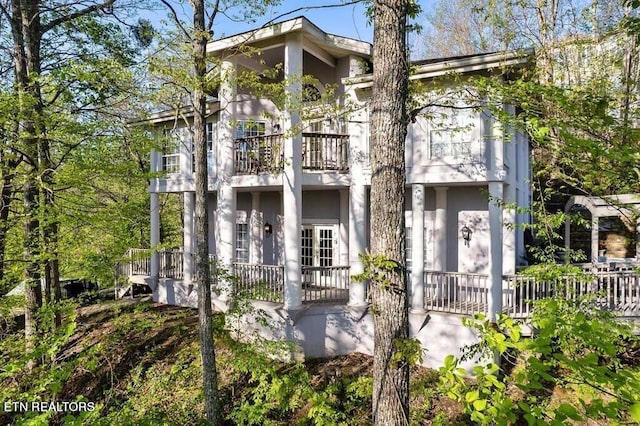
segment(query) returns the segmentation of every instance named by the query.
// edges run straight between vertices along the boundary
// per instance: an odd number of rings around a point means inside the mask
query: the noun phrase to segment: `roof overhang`
[[[533,50],[529,50],[501,52],[488,54],[482,54],[457,58],[446,58],[425,64],[417,65],[410,76],[410,80],[426,80],[453,74],[467,74],[493,70],[496,69],[511,69],[524,67],[532,61],[533,55]],[[364,89],[372,86],[373,78],[373,74],[368,74],[359,77],[343,79],[343,83],[355,89]]]
[[[192,106],[188,106],[177,109],[170,109],[153,113],[142,119],[134,120],[127,123],[130,126],[157,125],[162,123],[166,123],[177,120],[192,119],[194,110]],[[220,111],[220,102],[216,100],[207,102],[207,109],[205,115],[208,117]]]
[[[207,54],[215,56],[238,49],[243,46],[254,46],[259,48],[270,47],[284,43],[284,39],[287,34],[298,32],[302,32],[306,40],[320,47],[336,57],[341,57],[353,54],[364,56],[372,56],[372,45],[367,42],[326,33],[305,17],[298,17],[282,22],[273,24],[250,31],[210,42],[207,46]]]

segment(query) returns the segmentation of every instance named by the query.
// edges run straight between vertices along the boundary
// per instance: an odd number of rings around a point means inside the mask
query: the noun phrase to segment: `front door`
[[[329,268],[335,265],[334,261],[337,255],[337,225],[303,225],[302,229],[301,246],[301,263],[303,267],[302,279],[304,284],[313,284],[322,285],[328,283],[332,272]]]

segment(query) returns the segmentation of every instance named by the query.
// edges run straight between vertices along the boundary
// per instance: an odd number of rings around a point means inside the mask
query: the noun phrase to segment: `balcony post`
[[[434,266],[434,270],[443,272],[447,271],[447,217],[447,187],[435,187],[436,199],[435,224],[434,228],[435,243]]]
[[[504,194],[504,202],[506,205],[503,211],[503,217],[504,221],[503,226],[503,234],[504,238],[503,243],[503,258],[502,275],[510,275],[515,274],[517,261],[516,254],[516,229],[517,221],[515,209],[513,205],[516,201],[516,193],[515,182],[505,185]]]
[[[151,250],[150,265],[150,275],[154,284],[157,283],[159,275],[159,256],[157,252],[157,247],[160,243],[160,211],[159,194],[153,191],[150,195],[150,246]]]
[[[303,45],[301,33],[294,33],[286,36],[285,48],[284,73],[287,88],[286,92],[290,97],[285,107],[284,115],[284,128],[286,133],[284,140],[283,203],[284,220],[283,224],[284,250],[284,308],[290,310],[300,309],[302,305],[301,280],[301,266],[300,253],[302,217],[302,143],[301,122],[299,111],[302,91],[301,77],[303,72]]]
[[[599,218],[594,210],[592,213],[591,228],[591,263],[598,263],[599,259]]]
[[[184,283],[189,284],[192,282],[193,272],[193,258],[192,254],[194,247],[194,220],[195,198],[195,192],[183,192],[184,198],[183,203],[184,207],[183,218],[183,247],[182,252],[183,274],[183,279]]]
[[[251,195],[251,204],[252,202],[249,226],[250,232],[250,262],[253,264],[263,264],[263,218],[260,210],[261,196],[261,192],[252,192]]]
[[[339,230],[340,238],[340,266],[345,266],[349,264],[349,189],[341,189],[339,192],[340,226]]]
[[[424,230],[424,213],[425,193],[424,186],[420,184],[412,184],[412,230],[411,228],[412,255],[411,288],[411,312],[424,312],[424,245],[425,241]]]
[[[488,207],[489,213],[490,249],[490,267],[488,279],[488,285],[489,285],[487,314],[490,321],[495,323],[498,314],[502,312],[502,301],[503,241],[503,211],[500,203],[503,198],[503,182],[489,182],[489,192],[490,198]]]
[[[233,101],[236,94],[236,86],[234,81],[235,63],[231,61],[223,61],[221,65],[222,78],[218,95],[220,100],[221,107],[219,121],[217,148],[217,202],[216,221],[218,234],[216,244],[217,259],[221,266],[231,272],[234,255],[235,245],[236,199],[236,191],[230,184],[235,171],[234,158],[234,131],[232,123],[235,118],[235,105]],[[228,301],[231,291],[231,282],[218,281],[218,299],[223,302]]]
[[[358,255],[365,254],[367,234],[366,186],[361,183],[355,183],[350,187],[349,210],[349,253],[350,275],[357,275],[364,272],[363,264]],[[366,283],[358,281],[350,280],[349,301],[349,306],[362,306],[366,305]]]

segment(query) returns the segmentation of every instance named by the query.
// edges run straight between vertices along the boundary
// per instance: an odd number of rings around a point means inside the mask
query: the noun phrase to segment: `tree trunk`
[[[206,115],[206,96],[204,89],[206,70],[206,45],[209,37],[205,29],[205,19],[204,2],[200,0],[191,0],[194,11],[193,61],[196,80],[196,84],[192,94],[194,114],[195,176],[195,223],[196,245],[196,261],[194,278],[198,291],[199,332],[201,351],[206,414],[208,423],[212,425],[221,425],[221,418],[219,410],[217,376],[213,335],[211,291],[211,279],[209,266],[207,197],[208,187],[208,172],[207,165],[205,119]]]
[[[25,337],[27,351],[34,348],[38,332],[36,317],[38,310],[42,304],[42,292],[40,282],[40,268],[39,263],[40,251],[38,186],[39,168],[39,137],[42,133],[42,104],[39,81],[40,71],[40,51],[41,31],[39,9],[39,2],[12,0],[12,33],[14,40],[14,53],[15,77],[19,100],[19,117],[22,133],[18,138],[21,143],[27,170],[25,183],[23,187],[23,200],[25,212],[24,228],[25,292]]]
[[[4,278],[5,263],[6,235],[10,228],[9,220],[10,212],[10,206],[14,193],[13,180],[15,176],[13,170],[16,168],[8,162],[3,162],[3,166],[2,187],[0,191],[0,272],[0,284]]]
[[[400,351],[395,342],[408,338],[408,303],[405,267],[405,223],[404,219],[405,173],[404,152],[406,132],[406,105],[408,86],[408,67],[405,41],[407,6],[406,0],[376,1],[374,3],[374,40],[372,114],[371,119],[371,246],[372,254],[396,262],[397,266],[391,270],[377,269],[373,271],[384,276],[384,283],[374,281],[372,298],[374,317],[374,354],[373,421],[375,425],[409,425],[409,366],[402,355],[397,361],[394,357]]]

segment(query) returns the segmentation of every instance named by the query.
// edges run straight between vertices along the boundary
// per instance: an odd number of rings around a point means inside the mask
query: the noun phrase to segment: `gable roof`
[[[264,45],[282,42],[287,34],[298,32],[302,32],[304,37],[321,46],[334,56],[340,57],[352,54],[367,56],[372,56],[372,45],[367,42],[324,32],[320,28],[303,16],[299,16],[282,22],[274,23],[252,30],[235,35],[222,38],[208,43],[207,48],[207,54],[216,54],[245,45]]]

